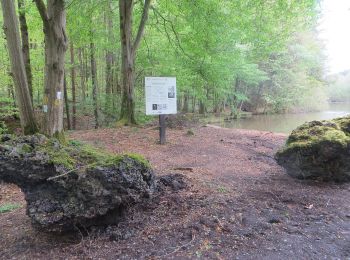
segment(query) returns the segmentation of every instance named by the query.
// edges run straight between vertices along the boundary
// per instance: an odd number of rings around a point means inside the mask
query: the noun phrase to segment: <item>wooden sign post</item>
[[[159,115],[159,128],[160,144],[162,145],[166,143],[166,120],[165,122],[166,115],[173,114],[177,114],[176,85],[176,77],[146,77],[145,80],[146,107],[146,115]]]
[[[162,114],[163,115],[159,115],[159,128],[160,144],[162,145],[166,143],[166,124],[165,119],[166,115]]]

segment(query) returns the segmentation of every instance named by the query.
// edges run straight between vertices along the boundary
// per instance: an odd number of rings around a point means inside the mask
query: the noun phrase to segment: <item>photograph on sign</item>
[[[145,80],[146,107],[146,114],[149,115],[174,114],[178,113],[177,112],[177,108],[176,87],[176,77],[146,77]]]

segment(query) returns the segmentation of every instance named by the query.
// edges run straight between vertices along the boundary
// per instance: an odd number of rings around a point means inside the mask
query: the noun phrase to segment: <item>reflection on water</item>
[[[246,129],[251,129],[264,131],[268,131],[280,133],[289,133],[298,126],[306,122],[314,120],[324,120],[339,117],[345,116],[350,114],[350,103],[338,103],[334,104],[330,104],[329,108],[327,111],[307,113],[297,114],[285,114],[263,115],[255,115],[250,118],[233,120],[228,122],[225,122],[220,125],[223,127],[229,128]]]

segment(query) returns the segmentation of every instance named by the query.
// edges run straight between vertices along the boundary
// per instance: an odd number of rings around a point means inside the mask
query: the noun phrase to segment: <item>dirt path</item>
[[[0,259],[64,258],[73,259],[190,259],[194,258],[215,259],[350,259],[350,184],[341,185],[303,182],[289,178],[273,159],[273,154],[285,142],[285,136],[266,132],[220,129],[209,127],[194,128],[194,135],[188,135],[186,130],[168,130],[168,145],[162,146],[157,144],[158,131],[149,129],[131,128],[73,132],[70,137],[116,152],[135,152],[143,154],[150,160],[158,174],[178,173],[184,175],[190,185],[187,189],[154,198],[146,208],[134,207],[128,212],[132,217],[119,224],[119,229],[114,229],[106,234],[96,236],[96,232],[83,238],[59,238],[36,233],[31,227],[23,207],[12,212],[0,214]],[[22,195],[14,186],[0,185],[0,205],[10,200],[24,204]]]

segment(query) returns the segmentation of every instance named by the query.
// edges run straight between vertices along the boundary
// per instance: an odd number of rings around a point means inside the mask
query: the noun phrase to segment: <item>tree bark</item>
[[[109,0],[108,2],[107,11],[106,15],[106,19],[108,38],[108,46],[106,52],[106,79],[105,92],[106,96],[105,103],[105,110],[109,115],[113,108],[112,102],[113,100],[114,78],[114,67],[115,55],[111,49],[115,42],[113,30],[113,24],[112,15],[111,4]]]
[[[182,112],[184,113],[188,113],[189,111],[189,96],[187,92],[184,94],[183,107]]]
[[[195,113],[196,103],[196,99],[193,95],[192,100],[192,113]]]
[[[48,109],[47,113],[45,113],[44,124],[44,133],[48,136],[55,136],[59,138],[63,137],[63,106],[64,74],[64,69],[65,55],[67,48],[66,25],[66,15],[64,3],[64,0],[47,0],[47,8],[42,0],[34,0],[42,19],[45,37],[45,76],[44,99],[44,105],[47,105]]]
[[[124,124],[136,124],[135,113],[134,89],[135,79],[135,55],[141,41],[144,31],[145,26],[148,18],[148,14],[150,6],[151,0],[145,0],[143,9],[143,13],[136,37],[134,42],[132,44],[132,22],[134,2],[133,0],[119,0],[120,27],[122,59],[122,75],[123,93],[122,98],[121,117],[120,121]]]
[[[23,130],[24,134],[33,134],[39,131],[36,122],[33,110],[32,104],[28,87],[28,83],[24,64],[22,51],[21,48],[19,31],[17,18],[14,3],[14,1],[10,0],[1,0],[2,9],[3,13],[4,27],[4,31],[6,36],[12,70],[12,74],[14,81],[17,102],[19,109],[21,125]]]
[[[98,87],[97,78],[97,72],[95,54],[95,46],[93,38],[93,33],[91,30],[90,41],[90,55],[91,67],[92,87],[92,94],[94,110],[95,122],[95,129],[98,129],[99,127],[99,123],[98,106],[97,91]]]
[[[65,75],[64,78],[64,96],[66,112],[67,120],[67,126],[68,130],[71,130],[71,124],[70,115],[69,102],[67,90],[66,77]]]
[[[82,53],[83,52],[82,48],[79,48],[78,51],[79,66],[80,78],[80,82],[81,92],[83,104],[85,103],[86,95],[85,74],[84,69],[85,67],[83,62]]]
[[[206,113],[206,109],[205,105],[203,101],[200,101],[199,106],[199,114],[205,114]]]
[[[24,10],[25,6],[25,0],[18,0],[18,6],[19,18],[21,34],[22,44],[22,50],[25,67],[27,76],[28,87],[31,98],[31,99],[33,105],[33,99],[32,74],[30,58],[29,42],[28,25],[27,27],[26,15]]]
[[[71,67],[71,78],[72,96],[72,103],[73,101],[72,108],[72,125],[73,129],[76,129],[76,82],[75,63],[74,50],[74,46],[72,41],[71,41],[70,45],[70,49]]]

